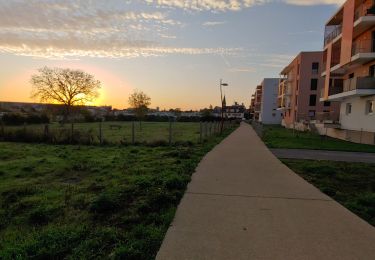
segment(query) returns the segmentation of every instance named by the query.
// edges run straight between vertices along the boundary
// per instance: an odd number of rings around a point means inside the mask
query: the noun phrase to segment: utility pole
[[[220,133],[224,132],[223,131],[224,119],[224,105],[223,98],[222,87],[224,86],[228,86],[228,84],[227,83],[223,83],[222,79],[220,79],[220,86],[221,102],[221,122]]]

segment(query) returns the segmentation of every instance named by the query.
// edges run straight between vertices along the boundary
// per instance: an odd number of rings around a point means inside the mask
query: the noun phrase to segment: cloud
[[[263,4],[271,1],[269,0],[201,0],[197,1],[185,0],[144,0],[146,3],[161,6],[161,7],[178,8],[186,10],[201,11],[238,11],[245,7],[250,7],[259,4]]]
[[[339,5],[346,1],[344,0],[201,0],[197,1],[189,0],[143,0],[147,3],[151,5],[155,5],[166,8],[177,8],[192,11],[211,11],[218,12],[233,11],[237,11],[258,5],[261,5],[269,3],[284,3],[294,5],[302,5],[306,6],[311,5]]]
[[[89,5],[85,0],[18,0],[12,1],[0,0],[0,52],[18,55],[49,58],[73,58],[86,56],[93,57],[111,57],[116,58],[125,57],[129,58],[138,57],[149,57],[173,54],[198,55],[209,54],[227,54],[237,51],[233,49],[213,48],[197,48],[166,46],[159,41],[172,39],[176,37],[168,31],[172,27],[183,27],[182,23],[169,17],[169,13],[152,10],[146,11],[132,11],[129,6],[121,1],[113,0],[102,1],[98,0],[91,0]]]
[[[216,26],[225,24],[228,22],[224,21],[209,21],[205,22],[201,25],[208,27]]]
[[[282,1],[291,4],[308,5],[338,3],[342,1],[324,0],[220,0],[145,0],[135,1],[113,0],[19,0],[0,0],[0,53],[12,53],[18,55],[22,55],[51,58],[69,58],[86,56],[95,57],[145,57],[175,54],[197,55],[208,54],[219,54],[226,55],[236,53],[238,49],[208,48],[200,47],[192,48],[185,46],[176,47],[166,43],[174,42],[176,31],[184,28],[184,24],[175,17],[170,9],[176,8],[193,11],[210,11],[214,12],[237,11],[257,5]],[[207,27],[221,25],[226,21],[208,21],[202,24]]]
[[[343,4],[346,0],[285,0],[285,1],[287,4],[298,5],[335,5],[339,5]]]
[[[238,68],[230,68],[229,70],[230,72],[239,73],[252,73],[256,72],[256,69],[252,67],[240,67]]]

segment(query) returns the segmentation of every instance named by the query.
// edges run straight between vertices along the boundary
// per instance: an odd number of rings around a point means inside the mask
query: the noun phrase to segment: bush
[[[39,115],[36,114],[26,115],[15,113],[7,113],[9,114],[5,114],[2,118],[2,121],[7,125],[21,125],[25,123],[30,124],[45,124],[50,122],[50,121],[47,115],[43,114]]]

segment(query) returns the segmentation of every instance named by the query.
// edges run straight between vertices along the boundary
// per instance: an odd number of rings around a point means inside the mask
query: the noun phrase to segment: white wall
[[[264,124],[281,124],[282,116],[282,112],[277,110],[277,103],[278,91],[279,79],[277,78],[266,78],[262,83],[263,88],[262,101],[261,111],[259,121],[263,123]]]
[[[375,113],[371,114],[366,114],[366,104],[368,100],[375,100],[375,96],[370,96],[368,97],[356,97],[345,99],[341,104],[340,112],[340,116],[341,128],[344,129],[360,131],[375,132]],[[352,103],[352,113],[348,115],[346,113],[346,107],[347,103]]]

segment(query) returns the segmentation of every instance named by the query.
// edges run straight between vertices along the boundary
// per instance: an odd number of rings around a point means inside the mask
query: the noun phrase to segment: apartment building
[[[339,103],[327,101],[320,102],[320,93],[324,86],[324,80],[321,76],[323,65],[323,52],[317,51],[315,52],[302,52],[287,66],[280,73],[281,77],[279,81],[278,104],[278,110],[282,111],[283,118],[282,125],[288,128],[295,128],[301,130],[305,130],[309,128],[311,122],[326,121],[333,122],[338,120],[339,108]]]
[[[255,92],[251,97],[250,113],[253,113],[253,120],[265,124],[281,124],[282,114],[278,109],[277,103],[279,80],[278,78],[265,78],[260,85],[257,86]]]
[[[250,115],[250,119],[254,119],[255,103],[255,94],[252,94],[251,97],[249,111]]]
[[[254,119],[255,121],[259,121],[261,111],[262,97],[262,88],[264,88],[260,85],[258,86],[257,86],[255,91],[254,112]]]
[[[324,68],[322,75],[325,79],[324,90],[322,91],[321,100],[330,102],[335,101],[341,102],[340,113],[340,123],[336,128],[329,131],[329,135],[351,141],[371,144],[375,143],[375,42],[375,2],[372,0],[347,0],[337,12],[330,18],[325,27],[324,50],[323,64]]]
[[[277,110],[278,106],[277,105],[278,92],[279,80],[278,78],[265,78],[262,82],[260,86],[262,87],[262,92],[260,110],[259,119],[258,121],[264,124],[280,124],[282,119],[282,112]]]

